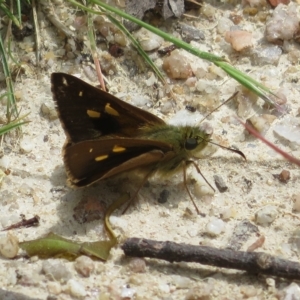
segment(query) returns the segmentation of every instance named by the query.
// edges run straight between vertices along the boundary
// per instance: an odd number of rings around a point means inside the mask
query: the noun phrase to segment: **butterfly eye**
[[[185,142],[185,149],[188,150],[194,150],[198,145],[197,139],[193,138],[187,138]]]

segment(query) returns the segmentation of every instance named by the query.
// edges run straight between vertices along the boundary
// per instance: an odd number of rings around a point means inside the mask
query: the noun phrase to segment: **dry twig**
[[[188,262],[196,262],[205,265],[242,270],[246,271],[252,274],[261,274],[291,279],[300,279],[300,263],[279,258],[263,252],[251,252],[235,251],[227,249],[218,249],[213,247],[189,245],[187,244],[170,242],[168,241],[164,242],[145,239],[133,238],[128,238],[121,247],[127,256],[140,257],[147,257],[161,259],[171,262],[179,262],[183,261]]]

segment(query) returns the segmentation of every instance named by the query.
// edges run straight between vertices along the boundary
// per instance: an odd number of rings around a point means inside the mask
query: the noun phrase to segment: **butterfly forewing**
[[[53,98],[56,104],[60,119],[66,132],[69,143],[76,143],[82,141],[103,138],[108,135],[113,136],[134,138],[138,132],[138,128],[151,124],[165,124],[164,121],[152,114],[131,105],[117,98],[110,94],[90,85],[83,81],[73,76],[62,73],[53,73],[51,77]]]

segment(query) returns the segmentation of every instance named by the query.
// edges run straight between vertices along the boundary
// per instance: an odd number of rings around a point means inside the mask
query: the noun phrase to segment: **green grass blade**
[[[2,10],[5,14],[6,15],[8,16],[17,27],[21,28],[21,23],[18,19],[18,18],[15,17],[5,3],[1,2],[0,3],[0,10]]]
[[[146,23],[120,10],[102,2],[98,0],[90,0],[90,2],[98,5],[103,8],[116,14],[145,28],[150,31],[175,44],[179,47],[201,58],[208,60],[212,62],[217,61],[223,61],[225,59],[210,53],[201,51],[185,42],[170,35],[161,30]],[[103,13],[95,11],[86,7],[78,2],[74,0],[67,0],[71,3],[79,7],[84,10],[97,14],[103,14]]]
[[[221,68],[228,74],[242,85],[246,87],[250,90],[256,94],[266,102],[276,107],[278,111],[282,111],[284,109],[283,108],[266,95],[266,93],[271,94],[276,97],[277,96],[273,94],[271,90],[259,82],[244,73],[233,67],[229,64],[225,62],[215,62],[215,65],[219,66]]]
[[[181,48],[198,57],[209,61],[220,67],[230,76],[259,96],[261,98],[268,103],[276,107],[277,109],[282,111],[283,109],[278,105],[275,102],[269,95],[274,95],[269,89],[254,79],[233,67],[228,63],[223,58],[210,53],[201,51],[195,47],[160,30],[120,10],[98,0],[90,0],[90,3],[94,3],[101,7],[139,25],[140,26],[160,36],[166,40],[169,41],[178,47]],[[100,12],[96,12],[88,8],[74,0],[67,0],[71,3],[77,6],[86,11],[92,12],[96,14],[103,14]]]
[[[29,123],[29,121],[19,121],[24,117],[20,118],[12,122],[11,122],[8,124],[1,127],[0,128],[0,136],[4,135],[5,134],[14,129],[18,128],[23,125],[27,123]]]
[[[16,101],[14,93],[14,89],[8,64],[6,49],[5,50],[4,44],[2,40],[2,36],[0,34],[0,55],[2,58],[1,63],[2,61],[3,70],[5,75],[7,88],[8,89],[7,96],[8,100],[7,107],[7,111],[6,115],[8,119],[9,122],[11,117],[11,116],[18,117],[19,114],[17,108]]]
[[[126,28],[125,26],[124,26],[116,19],[110,14],[105,13],[107,14],[106,15],[112,23],[118,27],[123,33],[125,33],[127,37],[128,37],[139,53],[143,58],[146,61],[156,74],[159,79],[165,84],[166,84],[166,82],[161,72],[149,57],[145,51],[142,48],[140,44],[132,35]]]

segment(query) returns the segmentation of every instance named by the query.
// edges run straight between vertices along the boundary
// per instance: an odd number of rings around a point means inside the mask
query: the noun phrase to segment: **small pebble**
[[[133,94],[131,98],[132,99],[132,103],[134,106],[141,107],[146,107],[148,103],[150,103],[151,102],[149,97],[141,94]]]
[[[268,0],[268,2],[272,5],[270,6],[276,7],[280,4],[283,3],[281,4],[288,5],[290,2],[290,0]]]
[[[290,171],[286,170],[282,170],[280,174],[279,175],[279,180],[282,182],[286,182],[290,180],[291,179],[291,175]]]
[[[158,284],[158,286],[157,286],[160,291],[164,293],[169,294],[170,292],[170,285],[166,283],[160,283],[162,284]]]
[[[253,36],[252,38],[252,33],[250,32],[239,30],[235,30],[233,31],[229,31],[225,32],[225,38],[226,42],[230,43],[233,49],[237,51],[241,51],[247,48],[249,48],[253,46],[253,40],[252,42]]]
[[[149,31],[144,28],[141,28],[141,29],[134,33],[134,37],[137,39],[141,46],[144,51],[151,51],[156,49],[160,47],[162,44],[164,40],[159,36]]]
[[[274,222],[277,217],[278,213],[278,211],[276,207],[275,206],[267,205],[256,212],[255,217],[255,219],[256,223],[262,226],[267,226]]]
[[[17,237],[10,233],[7,233],[7,235],[0,238],[0,254],[6,258],[13,258],[18,254],[19,248],[19,242]]]
[[[292,117],[288,117],[283,120],[275,125],[273,130],[276,134],[292,143],[291,145],[294,143],[300,146],[300,122],[298,118]]]
[[[211,235],[212,236],[217,236],[224,232],[225,228],[225,223],[220,219],[216,219],[216,218],[212,220],[206,225],[206,230],[207,234]]]
[[[251,298],[254,299],[260,299],[258,298],[257,298],[259,289],[256,287],[249,285],[245,286],[241,286],[241,289],[240,290],[242,294],[243,294],[245,299]]]
[[[32,141],[32,138],[25,137],[24,136],[20,142],[20,148],[21,152],[26,153],[28,153],[32,151],[34,147],[34,145]]]
[[[114,216],[110,216],[109,221],[113,227],[118,228],[124,230],[126,233],[128,225],[128,224],[126,220],[124,220],[124,218]]]
[[[195,184],[194,187],[194,193],[196,197],[210,196],[214,194],[214,192],[210,186],[203,180],[199,179]]]
[[[282,48],[277,45],[269,45],[265,46],[257,47],[253,50],[253,63],[260,66],[268,64],[273,65],[277,65],[281,56],[283,51]]]
[[[10,164],[10,158],[6,155],[4,155],[0,160],[0,168],[1,166],[4,170],[8,169],[8,168]]]
[[[223,193],[228,190],[228,187],[221,176],[219,175],[214,175],[214,177],[213,175],[216,186],[221,193]]]
[[[66,292],[69,292],[70,295],[74,297],[81,298],[86,296],[86,292],[84,286],[80,283],[77,281],[73,279],[70,279],[67,284],[67,288]]]
[[[61,293],[62,289],[61,284],[58,282],[52,281],[48,281],[47,284],[47,288],[50,294],[57,295]]]
[[[271,277],[267,278],[266,279],[266,285],[269,287],[274,288],[276,286],[276,282],[274,278],[269,278]]]
[[[62,282],[66,282],[70,279],[72,278],[72,274],[70,270],[67,268],[66,264],[62,262],[55,259],[49,259],[44,261],[43,262],[42,267],[42,271],[50,280]]]
[[[148,79],[147,78],[144,82],[146,85],[147,86],[149,87],[152,86],[157,83],[157,79],[154,74],[154,73],[151,72],[151,74]]]
[[[75,261],[75,262],[74,266],[76,271],[80,274],[85,277],[89,277],[94,270],[95,269],[95,265],[93,260],[90,257],[86,256],[79,256]]]
[[[182,38],[185,42],[189,43],[194,40],[194,41],[203,40],[205,39],[204,33],[200,30],[196,28],[186,24],[183,23],[179,25],[177,29],[181,34]]]
[[[209,19],[212,20],[215,18],[216,14],[216,8],[209,4],[205,2],[203,4],[202,2],[201,8],[200,10],[203,15]]]
[[[290,3],[288,6],[281,4],[276,7],[273,12],[273,16],[270,18],[266,24],[266,33],[265,31],[266,39],[270,42],[279,43],[285,40],[289,40],[293,38],[294,34],[299,30],[299,19],[297,15],[298,4],[294,3]]]
[[[171,110],[173,106],[171,101],[167,101],[165,102],[161,105],[160,110],[163,114],[168,114]]]
[[[299,285],[294,282],[292,282],[289,286],[284,289],[283,292],[278,295],[280,299],[288,300],[291,299],[300,299],[300,289]]]
[[[146,263],[144,259],[142,258],[132,258],[129,263],[128,268],[129,266],[130,270],[136,273],[145,273],[146,269]]]
[[[225,207],[225,208],[220,210],[220,216],[222,219],[223,220],[228,220],[233,217],[236,213],[233,207]]]
[[[43,102],[41,106],[41,111],[44,117],[48,118],[50,120],[54,120],[58,118],[58,115],[56,110],[54,106],[54,102]]]
[[[229,17],[220,17],[218,20],[217,31],[219,34],[223,36],[226,33],[224,32],[230,31],[230,28],[235,24],[230,20],[227,18]]]
[[[192,69],[190,64],[187,59],[181,51],[176,49],[172,52],[170,56],[168,56],[164,57],[162,68],[167,74],[170,78],[175,79],[187,79],[187,78],[192,76]]]
[[[176,287],[178,289],[186,289],[191,287],[192,283],[191,279],[190,279],[186,277],[177,275],[173,275],[172,278],[173,279],[172,282]]]
[[[278,178],[279,181],[285,183],[286,183],[290,180],[291,176],[290,175],[290,171],[286,170],[282,170],[280,174],[274,175],[275,178]]]
[[[247,248],[247,252],[252,252],[261,247],[262,247],[263,243],[264,245],[265,240],[265,236],[261,235],[258,239]]]
[[[214,83],[210,80],[203,79],[199,79],[195,86],[198,92],[204,92],[208,94],[213,94],[213,96],[214,98],[217,91],[217,88]],[[202,101],[203,103],[203,98]]]

